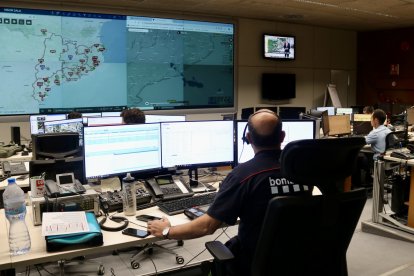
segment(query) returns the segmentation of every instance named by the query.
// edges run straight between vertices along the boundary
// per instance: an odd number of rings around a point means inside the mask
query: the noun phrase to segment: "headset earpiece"
[[[246,134],[248,126],[248,123],[246,123],[246,125],[244,129],[242,137],[242,141],[248,145],[250,144],[249,140],[247,139]]]

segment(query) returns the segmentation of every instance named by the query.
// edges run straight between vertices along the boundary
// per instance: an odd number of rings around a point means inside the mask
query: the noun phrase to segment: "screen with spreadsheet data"
[[[234,150],[233,121],[188,121],[186,122],[167,122],[161,123],[162,145],[162,163],[163,167],[172,167],[187,168],[195,166],[210,166],[229,165],[233,164],[234,154]]]
[[[282,150],[289,142],[297,140],[306,139],[315,139],[315,120],[287,120],[282,122],[282,128],[285,133],[285,138],[281,145]],[[238,121],[236,125],[236,141],[237,157],[236,163],[243,163],[253,158],[254,156],[254,152],[252,146],[244,143],[242,139],[244,130],[247,124],[247,121]],[[248,130],[245,131],[248,132]]]
[[[160,124],[154,124],[123,125],[113,126],[84,127],[85,176],[88,178],[123,174],[129,172],[136,172],[152,170],[161,168],[161,153],[160,130]]]

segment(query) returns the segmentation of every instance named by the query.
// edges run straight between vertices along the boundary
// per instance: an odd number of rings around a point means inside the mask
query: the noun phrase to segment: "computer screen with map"
[[[31,134],[40,134],[45,133],[45,125],[44,127],[45,122],[50,121],[65,120],[67,116],[65,115],[67,114],[55,114],[43,115],[37,114],[39,115],[32,115],[30,116]]]
[[[79,146],[83,146],[83,122],[82,118],[78,118],[74,119],[68,119],[64,120],[54,121],[45,122],[44,125],[45,129],[45,133],[52,133],[73,132],[77,132],[79,135]]]
[[[228,23],[109,14],[12,8],[0,8],[0,40],[2,47],[0,55],[0,93],[2,100],[0,115],[51,113],[67,113],[73,110],[83,113],[90,112],[120,111],[126,107],[138,107],[144,110],[158,110],[162,111],[207,109],[211,112],[234,110],[234,23]]]

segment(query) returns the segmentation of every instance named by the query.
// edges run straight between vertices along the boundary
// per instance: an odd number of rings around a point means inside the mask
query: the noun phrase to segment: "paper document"
[[[59,235],[79,233],[89,232],[89,226],[87,221],[85,211],[76,211],[74,212],[44,212],[42,219],[42,236]]]

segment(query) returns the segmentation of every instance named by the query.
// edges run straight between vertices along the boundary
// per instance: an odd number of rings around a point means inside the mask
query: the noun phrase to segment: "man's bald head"
[[[280,119],[277,114],[270,110],[266,109],[261,109],[255,113],[250,116],[248,122],[248,138],[253,145],[257,147],[264,148],[280,148],[280,145],[283,140],[284,136],[282,132],[282,123]]]

